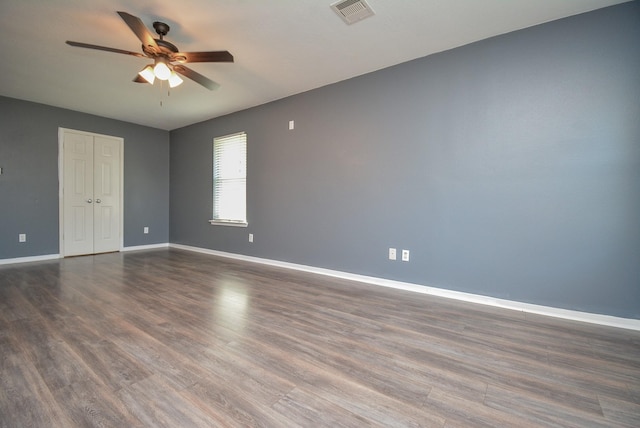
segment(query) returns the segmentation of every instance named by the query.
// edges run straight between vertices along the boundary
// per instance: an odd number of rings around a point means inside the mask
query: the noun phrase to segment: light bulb
[[[138,73],[142,78],[148,82],[148,83],[153,84],[155,77],[152,65],[147,65],[143,70]]]
[[[170,88],[174,88],[174,87],[178,86],[183,83],[183,79],[182,79],[173,71],[172,70],[169,79],[169,84]]]
[[[171,71],[165,62],[161,61],[157,61],[157,62],[154,68],[154,73],[157,78],[161,80],[166,80],[170,77],[171,73]]]

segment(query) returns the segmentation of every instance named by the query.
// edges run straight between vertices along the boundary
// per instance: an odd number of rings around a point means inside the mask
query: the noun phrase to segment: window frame
[[[238,132],[213,138],[212,151],[212,219],[208,222],[213,225],[217,225],[241,227],[248,227],[246,203],[247,171],[247,136],[246,132]],[[231,186],[240,184],[243,189],[244,199],[242,203],[244,210],[243,218],[227,218],[224,216],[220,216],[220,210],[218,206],[221,202],[220,198],[222,186],[221,181],[228,181],[227,188]],[[222,149],[217,148],[217,144],[226,144],[230,146],[228,147],[233,149],[232,145],[239,144],[243,144],[239,149],[244,158],[236,159],[232,159],[233,162],[240,162],[239,169],[243,171],[244,175],[233,176],[233,173],[229,176],[222,178],[217,167],[222,162],[217,159],[221,154]],[[227,155],[238,157],[236,153],[228,152]],[[241,137],[243,141],[236,141]],[[232,208],[229,210],[233,211],[236,209]],[[228,207],[224,211],[229,211]]]

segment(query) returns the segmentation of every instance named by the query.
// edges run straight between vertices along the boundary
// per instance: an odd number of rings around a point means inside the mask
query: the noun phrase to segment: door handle
[[[91,198],[89,198],[89,200],[88,198],[86,202],[88,203],[92,203],[93,202]]]
[[[96,199],[95,202],[97,203],[101,203],[101,199]]]

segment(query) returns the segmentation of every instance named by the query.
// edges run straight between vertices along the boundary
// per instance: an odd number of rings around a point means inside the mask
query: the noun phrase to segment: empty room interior
[[[209,427],[427,426],[432,427],[640,427],[640,2],[613,0],[411,0],[183,1],[3,1],[1,5],[0,85],[0,427]]]

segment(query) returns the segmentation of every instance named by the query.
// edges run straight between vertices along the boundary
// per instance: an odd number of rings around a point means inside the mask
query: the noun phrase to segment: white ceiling
[[[376,15],[352,25],[346,25],[329,7],[336,0],[141,0],[134,2],[122,0],[0,0],[1,37],[0,42],[0,95],[27,100],[169,130],[240,110],[496,35],[626,1],[620,0],[367,0]],[[222,85],[218,90],[210,91],[190,80],[168,93],[158,85],[135,84],[132,80],[148,59],[73,47],[64,44],[69,40],[140,52],[141,43],[117,14],[119,10],[140,17],[154,35],[152,21],[164,21],[172,27],[166,38],[184,51],[230,50],[236,63],[196,63],[188,66]]]

